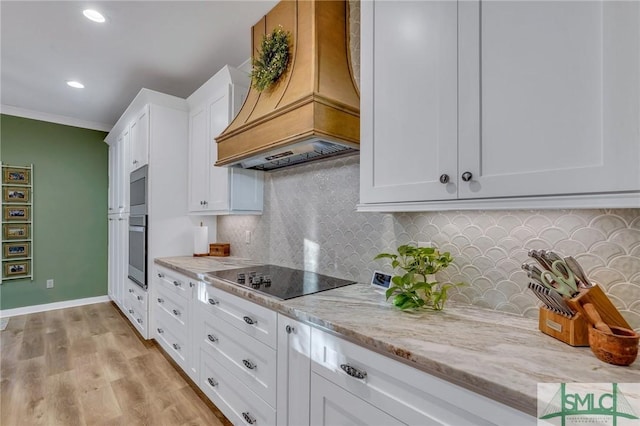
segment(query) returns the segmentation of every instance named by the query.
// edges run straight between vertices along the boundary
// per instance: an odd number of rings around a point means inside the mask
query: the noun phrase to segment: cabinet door
[[[230,108],[230,92],[231,88],[228,86],[215,97],[208,102],[209,120],[209,150],[208,165],[210,189],[208,204],[208,210],[229,210],[230,206],[229,183],[229,169],[222,167],[214,167],[213,165],[217,160],[217,146],[215,139],[227,126],[230,121],[233,117]]]
[[[311,425],[331,426],[340,425],[376,425],[380,426],[393,425],[405,425],[403,423],[372,405],[357,397],[322,377],[312,372],[311,379]]]
[[[117,244],[113,247],[117,250],[115,254],[117,265],[116,274],[116,302],[122,307],[125,291],[125,286],[128,279],[128,255],[129,251],[128,242],[129,235],[128,230],[128,218],[125,216],[120,216],[117,220],[117,236],[116,234]]]
[[[459,174],[470,172],[473,179],[459,184],[459,198],[592,193],[600,192],[638,190],[640,186],[639,104],[640,100],[640,39],[639,20],[640,3],[619,1],[460,1],[460,105]]]
[[[131,166],[131,171],[135,170],[147,164],[148,164],[149,136],[149,112],[150,114],[149,105],[146,105],[136,117],[131,125],[130,130],[131,155],[132,157],[130,162]]]
[[[366,203],[453,199],[457,197],[455,178],[457,174],[457,3],[452,1],[368,1],[361,4],[362,21],[361,26],[362,87],[361,96],[361,202]],[[450,176],[449,184],[440,183],[440,175]]]
[[[118,157],[117,162],[117,187],[118,185],[117,207],[119,213],[128,213],[130,201],[129,200],[129,169],[127,166],[129,162],[130,136],[130,131],[128,127],[123,132],[117,142]]]
[[[278,315],[277,348],[277,366],[278,376],[276,417],[278,426],[296,426],[309,425],[310,379],[311,364],[310,357],[311,334],[310,327],[282,315]]]
[[[108,173],[109,177],[108,188],[108,214],[112,214],[116,212],[116,208],[118,195],[117,193],[119,184],[119,180],[117,178],[118,171],[117,167],[118,157],[118,151],[117,144],[109,145],[109,158]]]
[[[190,114],[189,123],[189,204],[188,209],[192,212],[198,212],[206,209],[205,203],[208,199],[209,187],[209,168],[214,166],[208,161],[209,157],[209,148],[208,115],[205,106],[193,110]]]
[[[115,217],[109,216],[108,219],[108,293],[110,300],[117,301],[116,289],[118,273],[117,266],[117,246],[118,242],[117,237],[117,221]]]

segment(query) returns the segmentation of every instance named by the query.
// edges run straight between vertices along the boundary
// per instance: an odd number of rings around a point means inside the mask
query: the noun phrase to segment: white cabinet
[[[200,373],[199,386],[217,407],[235,424],[275,424],[276,418],[277,372],[276,331],[277,315],[274,311],[218,289],[201,281],[197,290],[196,326],[197,332],[195,349],[199,351],[200,361]]]
[[[129,169],[128,165],[129,151],[129,126],[117,138],[116,142],[109,146],[109,185],[108,214],[129,213]]]
[[[130,147],[131,157],[129,163],[129,172],[133,171],[149,163],[150,122],[150,106],[147,104],[138,111],[130,125]]]
[[[147,292],[132,281],[126,277],[124,287],[123,302],[124,312],[137,330],[144,338],[148,338],[148,296]]]
[[[124,304],[125,282],[127,280],[128,246],[128,215],[124,214],[113,214],[108,216],[108,293],[110,298],[124,311]]]
[[[277,383],[277,397],[276,414],[278,426],[291,426],[308,425],[310,420],[310,369],[311,329],[309,325],[304,324],[278,313],[277,344],[277,370],[278,374]]]
[[[362,3],[362,81],[361,210],[417,210],[471,208],[563,207],[640,207],[640,143],[640,6],[639,2],[507,1],[411,2],[372,1]]]
[[[154,336],[158,343],[191,378],[197,381],[197,366],[193,349],[194,301],[193,296],[197,281],[170,270],[156,266],[153,276],[153,299],[150,304],[153,314],[153,329],[150,334]]]
[[[311,369],[311,424],[400,424],[423,425],[536,425],[536,419],[512,408],[398,362],[320,330],[312,328]]]
[[[263,176],[261,171],[219,167],[212,166],[217,160],[217,146],[215,139],[227,126],[239,110],[246,95],[249,82],[246,74],[227,65],[187,99],[190,108],[189,121],[189,169],[188,208],[190,213],[219,215],[224,214],[261,214],[263,207]]]
[[[118,235],[119,241],[109,241],[110,247],[119,247],[115,255],[122,260],[122,266],[115,280],[111,279],[115,272],[110,275],[109,291],[145,340],[153,335],[153,317],[149,299],[153,300],[152,274],[155,258],[191,254],[193,225],[187,213],[186,204],[188,132],[188,110],[186,100],[146,89],[142,89],[123,114],[106,138],[106,142],[115,149],[117,154],[113,154],[121,171],[117,172],[120,182],[110,184],[118,188],[120,201],[115,208],[125,212],[119,216],[125,219],[119,232],[111,232],[111,236]],[[140,287],[131,287],[128,277],[128,239],[129,182],[130,171],[148,164],[147,180],[147,219],[146,264],[148,292]],[[123,287],[137,291],[142,298],[139,303],[131,299],[125,290],[123,303],[119,303],[116,288],[120,279],[124,282]],[[110,259],[110,271],[115,271],[111,265]]]

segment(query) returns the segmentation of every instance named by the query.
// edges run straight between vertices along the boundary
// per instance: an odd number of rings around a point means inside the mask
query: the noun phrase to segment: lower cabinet
[[[204,282],[198,282],[168,269],[156,267],[152,302],[153,334],[160,345],[197,384],[203,392],[231,422],[237,425],[277,425],[282,426],[327,425],[535,425],[536,419],[519,411],[444,380],[435,377],[385,356],[226,292]],[[134,288],[125,298],[134,319],[144,302]]]
[[[148,293],[143,289],[129,279],[125,279],[125,289],[122,303],[124,310],[130,321],[142,336],[145,339],[149,338],[148,327]]]

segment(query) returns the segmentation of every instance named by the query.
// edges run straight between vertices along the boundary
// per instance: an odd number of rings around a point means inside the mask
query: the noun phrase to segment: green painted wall
[[[34,280],[20,280],[4,281],[0,287],[0,309],[6,309],[106,295],[107,291],[107,248],[108,242],[107,219],[108,173],[108,145],[103,142],[106,132],[91,130],[0,114],[0,159],[3,164],[16,165],[34,164],[33,182],[34,186],[33,206],[34,234],[33,244],[34,268]],[[46,289],[46,279],[55,279],[54,289]]]

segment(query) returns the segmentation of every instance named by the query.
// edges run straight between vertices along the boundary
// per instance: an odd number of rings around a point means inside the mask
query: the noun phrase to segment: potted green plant
[[[451,284],[441,284],[436,281],[428,282],[428,277],[447,267],[453,260],[449,252],[442,253],[435,247],[418,247],[411,245],[402,245],[397,248],[397,254],[385,253],[378,254],[374,259],[389,258],[393,269],[400,268],[404,273],[392,276],[392,284],[386,292],[387,299],[394,295],[393,304],[400,309],[405,310],[423,308],[427,308],[439,311],[443,309],[447,298],[447,290],[454,286],[463,285],[463,283]]]

